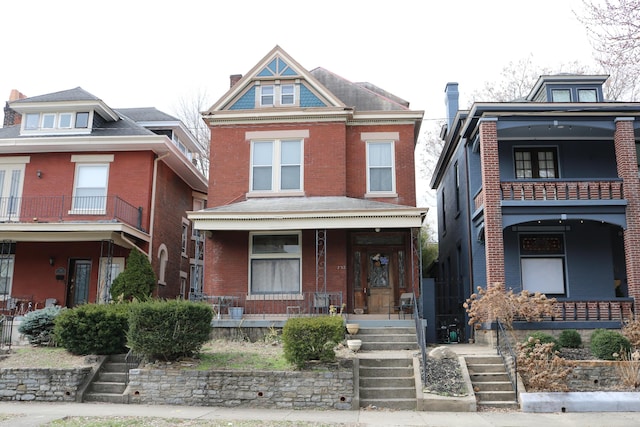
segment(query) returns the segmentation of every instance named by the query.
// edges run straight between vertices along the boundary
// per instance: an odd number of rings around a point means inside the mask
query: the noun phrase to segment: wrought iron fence
[[[497,320],[497,352],[502,358],[504,362],[507,374],[514,389],[516,402],[518,401],[517,360],[517,356],[514,350],[509,337],[501,322]]]
[[[0,348],[6,348],[10,349],[12,344],[12,340],[13,322],[14,317],[0,314],[0,328],[1,332],[0,343]]]

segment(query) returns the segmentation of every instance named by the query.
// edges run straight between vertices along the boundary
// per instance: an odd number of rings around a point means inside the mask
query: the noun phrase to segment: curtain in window
[[[251,289],[252,293],[296,293],[300,291],[300,263],[298,259],[254,259],[251,263],[252,272],[251,273]]]

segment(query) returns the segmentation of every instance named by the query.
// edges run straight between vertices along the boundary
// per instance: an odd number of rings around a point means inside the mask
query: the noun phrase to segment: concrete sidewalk
[[[351,426],[472,426],[478,427],[503,426],[536,427],[543,425],[556,427],[627,426],[638,426],[640,422],[640,413],[562,413],[542,414],[514,412],[492,412],[460,413],[371,410],[364,409],[357,411],[313,411],[204,407],[167,406],[73,403],[0,402],[0,414],[19,414],[20,416],[1,422],[0,426],[38,426],[68,416],[99,417],[111,416],[126,417],[152,417],[220,421],[226,420],[287,421],[291,423],[299,422],[316,422],[325,425],[341,423]]]

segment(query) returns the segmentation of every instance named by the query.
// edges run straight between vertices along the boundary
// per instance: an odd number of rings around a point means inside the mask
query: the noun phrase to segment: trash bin
[[[235,320],[239,320],[242,319],[243,313],[243,307],[229,307],[228,309],[228,313],[231,319]]]

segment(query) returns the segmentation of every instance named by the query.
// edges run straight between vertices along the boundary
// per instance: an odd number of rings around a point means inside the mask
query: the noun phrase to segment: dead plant
[[[550,343],[542,344],[539,339],[530,337],[528,342],[522,343],[518,343],[518,353],[517,358],[518,370],[528,391],[538,391],[557,392],[568,391],[568,386],[565,379],[571,374],[573,368],[567,364],[566,360],[559,356],[557,351],[553,350],[554,344]]]
[[[636,350],[635,352],[631,353],[624,351],[619,356],[620,361],[616,363],[615,367],[624,386],[636,389],[640,386],[640,352]]]

